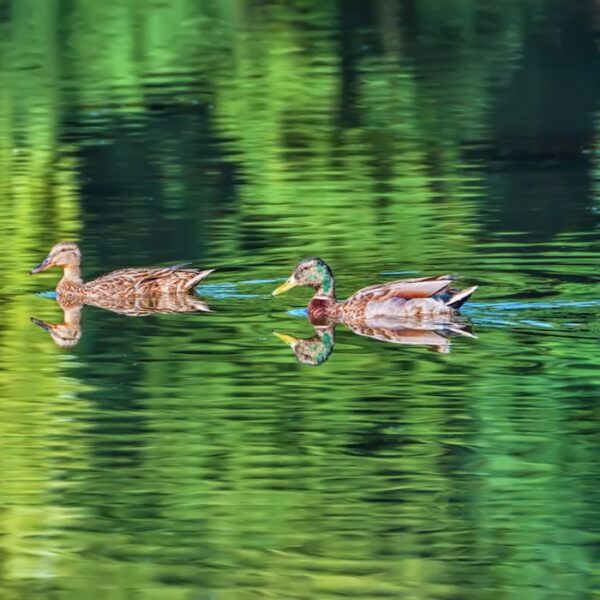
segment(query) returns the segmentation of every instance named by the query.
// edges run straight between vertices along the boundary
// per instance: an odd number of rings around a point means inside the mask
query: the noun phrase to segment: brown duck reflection
[[[78,344],[82,332],[81,323],[81,316],[83,304],[77,304],[70,306],[67,305],[61,306],[64,314],[62,323],[52,323],[31,317],[31,322],[49,333],[56,345],[62,348],[71,348]]]
[[[159,314],[206,312],[211,311],[204,301],[188,293],[165,293],[160,295],[145,296],[89,298],[84,302],[70,302],[63,296],[57,296],[57,302],[64,314],[62,323],[51,323],[32,317],[31,322],[48,332],[57,346],[64,348],[74,347],[79,341],[82,331],[81,316],[83,308],[86,304],[120,314],[133,317],[140,317]]]
[[[357,323],[343,323],[347,328],[359,335],[390,343],[425,346],[434,352],[445,353],[450,353],[450,338],[459,336],[475,338],[466,322],[444,323],[436,323],[419,320],[395,320],[391,319]],[[333,351],[335,340],[335,328],[338,323],[318,324],[312,322],[314,330],[314,335],[308,338],[297,338],[283,333],[273,332],[276,336],[291,347],[297,360],[305,365],[319,366],[327,360]]]

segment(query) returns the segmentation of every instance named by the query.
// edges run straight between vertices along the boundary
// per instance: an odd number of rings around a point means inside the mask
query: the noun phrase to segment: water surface
[[[4,414],[0,424],[0,597],[9,599],[146,598],[189,600],[344,598],[590,598],[598,593],[598,397],[600,159],[598,152],[597,6],[592,2],[463,2],[283,3],[174,1],[162,3],[14,0],[0,9],[0,390]],[[315,333],[302,312],[310,293],[304,288],[273,299],[270,294],[302,257],[319,255],[332,266],[341,298],[370,283],[440,273],[459,273],[461,285],[481,286],[463,312],[477,338],[453,337],[448,352],[370,339],[338,326],[333,350],[319,366],[302,365],[272,331],[309,339]],[[51,294],[58,272],[31,277],[26,273],[59,239],[75,239],[82,247],[86,279],[115,268],[191,261],[200,268],[219,268],[197,290],[212,312],[131,318],[86,306],[78,345],[61,349],[30,318],[59,322],[63,318]]]

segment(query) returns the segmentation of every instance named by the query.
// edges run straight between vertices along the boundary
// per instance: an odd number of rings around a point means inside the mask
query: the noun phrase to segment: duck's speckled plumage
[[[156,304],[158,298],[163,298],[165,307],[169,304],[183,308],[186,304],[184,300],[175,301],[176,296],[188,295],[199,282],[215,270],[199,270],[187,267],[187,263],[158,268],[130,268],[113,271],[86,283],[82,281],[80,272],[81,254],[76,244],[68,242],[60,242],[53,247],[45,260],[31,271],[37,273],[54,266],[64,268],[64,273],[56,288],[58,300],[65,304],[73,304],[82,303],[93,304],[119,312],[125,312],[112,307],[122,307],[133,306],[140,303],[139,298],[151,299],[147,301]],[[166,312],[182,312],[180,309]]]
[[[115,296],[100,294],[88,296],[86,304],[121,314],[134,317],[146,316],[154,314],[165,314],[199,312],[206,312],[210,311],[207,304],[191,293],[177,293],[166,291],[166,293],[141,295]]]
[[[88,298],[86,302],[69,302],[70,298],[63,293],[57,298],[64,315],[63,323],[54,323],[37,319],[31,318],[32,322],[49,333],[53,340],[59,347],[66,348],[74,347],[79,341],[82,331],[82,324],[81,313],[85,304],[93,306],[131,317],[142,317],[157,314],[184,313],[210,311],[209,307],[200,299],[191,294],[166,294],[147,296],[96,296]]]
[[[308,313],[311,320],[317,322],[332,320],[347,323],[363,323],[381,318],[438,321],[449,320],[476,289],[476,286],[460,291],[451,287],[452,275],[443,275],[423,278],[399,280],[383,284],[378,284],[363,288],[344,301],[338,302],[335,296],[335,284],[331,270],[326,263],[317,257],[305,260],[298,264],[290,278],[272,293],[276,295],[299,285],[306,285],[313,288],[315,292],[308,306]]]
[[[199,282],[214,270],[207,270],[201,271],[190,268],[185,268],[187,264],[179,264],[161,268],[130,268],[117,270],[97,278],[83,285],[84,293],[88,295],[101,295],[112,296],[116,295],[133,296],[154,296],[166,294],[185,294],[192,290]]]

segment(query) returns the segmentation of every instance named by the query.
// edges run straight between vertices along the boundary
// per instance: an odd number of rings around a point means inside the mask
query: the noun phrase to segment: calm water
[[[169,2],[11,0],[0,4],[0,395],[0,599],[143,599],[178,600],[386,598],[413,599],[588,599],[599,593],[599,462],[600,206],[598,3],[546,1],[269,2],[173,0]],[[273,331],[308,339],[315,334],[301,310],[310,294],[305,288],[273,299],[270,293],[300,259],[317,254],[332,265],[341,297],[369,283],[450,271],[481,287],[464,312],[477,338],[454,337],[447,352],[371,339],[338,326],[333,350],[318,367],[300,364]],[[59,239],[75,239],[82,247],[86,279],[117,267],[190,262],[219,269],[197,290],[212,312],[133,318],[86,306],[78,345],[62,350],[30,318],[63,321],[51,294],[59,272],[30,277],[27,272]]]

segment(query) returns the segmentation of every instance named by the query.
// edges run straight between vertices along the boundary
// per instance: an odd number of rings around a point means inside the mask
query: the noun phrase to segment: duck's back
[[[196,269],[186,268],[181,264],[160,268],[128,268],[114,271],[84,284],[85,295],[132,296],[145,296],[187,293],[213,270],[207,270],[201,271]]]
[[[339,305],[338,311],[344,319],[359,319],[363,320],[383,316],[403,318],[407,317],[434,316],[441,316],[451,313],[452,309],[446,306],[443,299],[447,294],[452,277],[447,275],[424,278],[399,280],[383,284],[377,284],[360,290]]]

